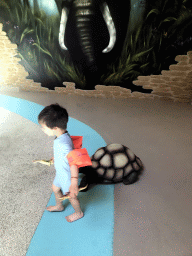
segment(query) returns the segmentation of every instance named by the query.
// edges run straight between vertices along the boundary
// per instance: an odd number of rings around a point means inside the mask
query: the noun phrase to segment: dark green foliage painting
[[[162,70],[168,70],[170,65],[176,63],[174,59],[178,55],[185,54],[192,49],[192,0],[117,0],[22,0],[0,0],[0,23],[3,23],[3,29],[7,34],[12,43],[18,44],[18,56],[21,60],[20,62],[29,73],[29,78],[52,90],[56,87],[64,87],[63,82],[74,82],[77,88],[87,90],[94,90],[96,84],[105,85],[118,86],[150,94],[151,90],[145,90],[140,86],[133,85],[132,81],[136,80],[138,76],[156,75],[160,74]]]

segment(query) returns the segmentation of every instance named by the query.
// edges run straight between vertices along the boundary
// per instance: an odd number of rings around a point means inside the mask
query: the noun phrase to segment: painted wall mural
[[[105,68],[111,56],[113,58],[115,54],[120,53],[120,50],[123,45],[119,42],[124,42],[129,15],[123,15],[123,21],[120,17],[120,10],[116,8],[112,15],[110,9],[111,3],[93,0],[70,0],[62,2],[62,10],[60,27],[59,38],[59,44],[63,50],[69,50],[69,52],[73,62],[84,75],[90,88],[99,82],[99,78],[102,74],[102,73],[107,71]]]
[[[158,75],[163,70],[169,69],[169,66],[176,63],[175,57],[180,54],[185,54],[192,49],[192,1],[188,0],[130,0],[126,1],[126,6],[124,0],[48,0],[44,1],[32,0],[0,0],[0,23],[3,23],[3,29],[7,34],[10,40],[18,45],[18,57],[21,58],[21,63],[30,74],[28,78],[40,83],[45,87],[52,89],[56,87],[63,87],[63,82],[74,82],[77,88],[89,90],[93,90],[96,84],[121,86],[136,91],[150,93],[151,90],[147,90],[132,83],[139,76]]]

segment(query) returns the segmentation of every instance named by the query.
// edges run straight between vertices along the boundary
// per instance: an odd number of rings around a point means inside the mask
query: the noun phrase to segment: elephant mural
[[[78,68],[85,75],[87,83],[87,89],[94,89],[94,87],[97,83],[100,75],[104,70],[107,62],[114,60],[117,55],[120,54],[126,34],[129,17],[129,8],[126,13],[126,14],[119,11],[119,7],[111,1],[108,3],[104,1],[94,0],[64,0],[62,3],[62,8],[59,35],[59,41],[60,47],[64,50],[69,50],[70,55],[74,63]],[[126,4],[126,9],[130,6]]]

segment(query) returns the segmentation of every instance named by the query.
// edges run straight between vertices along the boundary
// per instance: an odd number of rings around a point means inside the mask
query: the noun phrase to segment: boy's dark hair
[[[44,123],[45,125],[51,129],[52,129],[55,127],[57,127],[61,129],[66,130],[67,126],[68,118],[68,114],[66,109],[62,107],[57,103],[56,103],[48,106],[43,109],[38,116],[38,122],[40,123]]]

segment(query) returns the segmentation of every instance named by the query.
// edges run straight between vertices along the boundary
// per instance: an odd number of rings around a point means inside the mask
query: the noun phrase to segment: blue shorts
[[[54,180],[53,183],[55,186],[61,188],[61,189],[64,195],[65,194],[70,191],[69,190],[71,183],[71,172],[67,157],[68,153],[73,150],[73,143],[71,138],[68,132],[67,132],[57,137],[54,141],[54,164],[56,172],[56,175]]]
[[[61,189],[64,195],[65,194],[69,192],[69,190],[71,183],[71,179],[70,175],[63,176],[62,174],[62,178],[60,175],[56,175],[54,180],[53,183],[55,186],[61,188]]]

